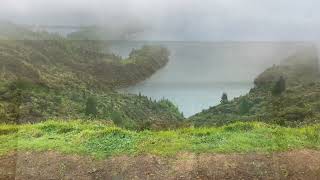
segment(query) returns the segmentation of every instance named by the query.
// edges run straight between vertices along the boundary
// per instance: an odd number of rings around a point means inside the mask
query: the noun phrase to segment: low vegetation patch
[[[237,122],[227,126],[207,128],[185,128],[173,130],[161,131],[135,131],[125,130],[110,124],[106,124],[99,121],[85,121],[81,120],[67,121],[49,120],[49,121],[33,124],[14,125],[0,124],[0,154],[5,154],[11,151],[18,150],[46,151],[51,150],[74,154],[89,155],[98,158],[103,158],[112,156],[123,155],[153,154],[163,156],[173,156],[180,152],[203,153],[234,153],[261,152],[265,153],[277,151],[285,151],[295,149],[320,149],[320,124],[295,128],[284,127],[256,122]]]

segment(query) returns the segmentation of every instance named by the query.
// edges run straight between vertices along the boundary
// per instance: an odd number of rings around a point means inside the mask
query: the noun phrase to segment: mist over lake
[[[111,46],[107,49],[116,54],[126,57],[134,47],[136,49],[147,44],[153,44],[165,46],[171,53],[169,63],[162,69],[157,72],[148,79],[136,85],[125,89],[121,89],[120,92],[146,95],[155,100],[159,100],[163,98],[168,99],[178,106],[181,112],[188,117],[212,106],[219,104],[223,92],[227,92],[229,100],[236,97],[246,94],[253,86],[253,81],[255,77],[265,69],[273,65],[286,58],[298,48],[301,44],[291,43],[226,43],[194,42],[155,42],[133,41],[112,41]]]

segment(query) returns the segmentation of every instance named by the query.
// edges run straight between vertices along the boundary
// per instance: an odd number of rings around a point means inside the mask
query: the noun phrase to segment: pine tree
[[[225,93],[222,94],[221,101],[220,100],[221,104],[224,104],[228,102],[228,98],[227,93],[223,92]]]

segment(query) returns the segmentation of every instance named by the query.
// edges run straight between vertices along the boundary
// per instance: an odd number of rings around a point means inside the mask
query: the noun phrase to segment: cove
[[[168,99],[178,106],[185,117],[189,117],[203,110],[220,103],[220,99],[223,92],[227,92],[229,100],[236,97],[246,94],[253,86],[253,81],[255,77],[265,69],[277,63],[290,55],[296,49],[296,45],[292,43],[254,43],[250,42],[244,43],[233,43],[189,42],[161,42],[139,41],[112,41],[109,46],[108,50],[116,54],[126,57],[133,48],[139,48],[144,45],[162,45],[169,49],[170,53],[170,60],[166,66],[158,71],[148,79],[131,87],[129,87],[118,91],[123,93],[144,94],[152,99],[159,100],[163,98]]]

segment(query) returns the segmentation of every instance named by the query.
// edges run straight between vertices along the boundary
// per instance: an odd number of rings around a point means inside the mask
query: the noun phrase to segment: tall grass
[[[240,122],[221,127],[203,128],[188,128],[164,131],[144,131],[138,132],[125,130],[109,124],[104,124],[100,122],[91,122],[78,120],[70,121],[56,121],[51,120],[36,124],[12,125],[0,124],[0,154],[5,154],[14,150],[31,151],[46,151],[50,150],[59,151],[63,153],[86,155],[90,155],[99,158],[103,158],[111,156],[122,155],[154,154],[164,156],[172,156],[180,152],[207,153],[226,153],[269,152],[308,148],[315,149],[320,149],[320,124],[298,128],[288,128],[255,122],[246,123]]]

